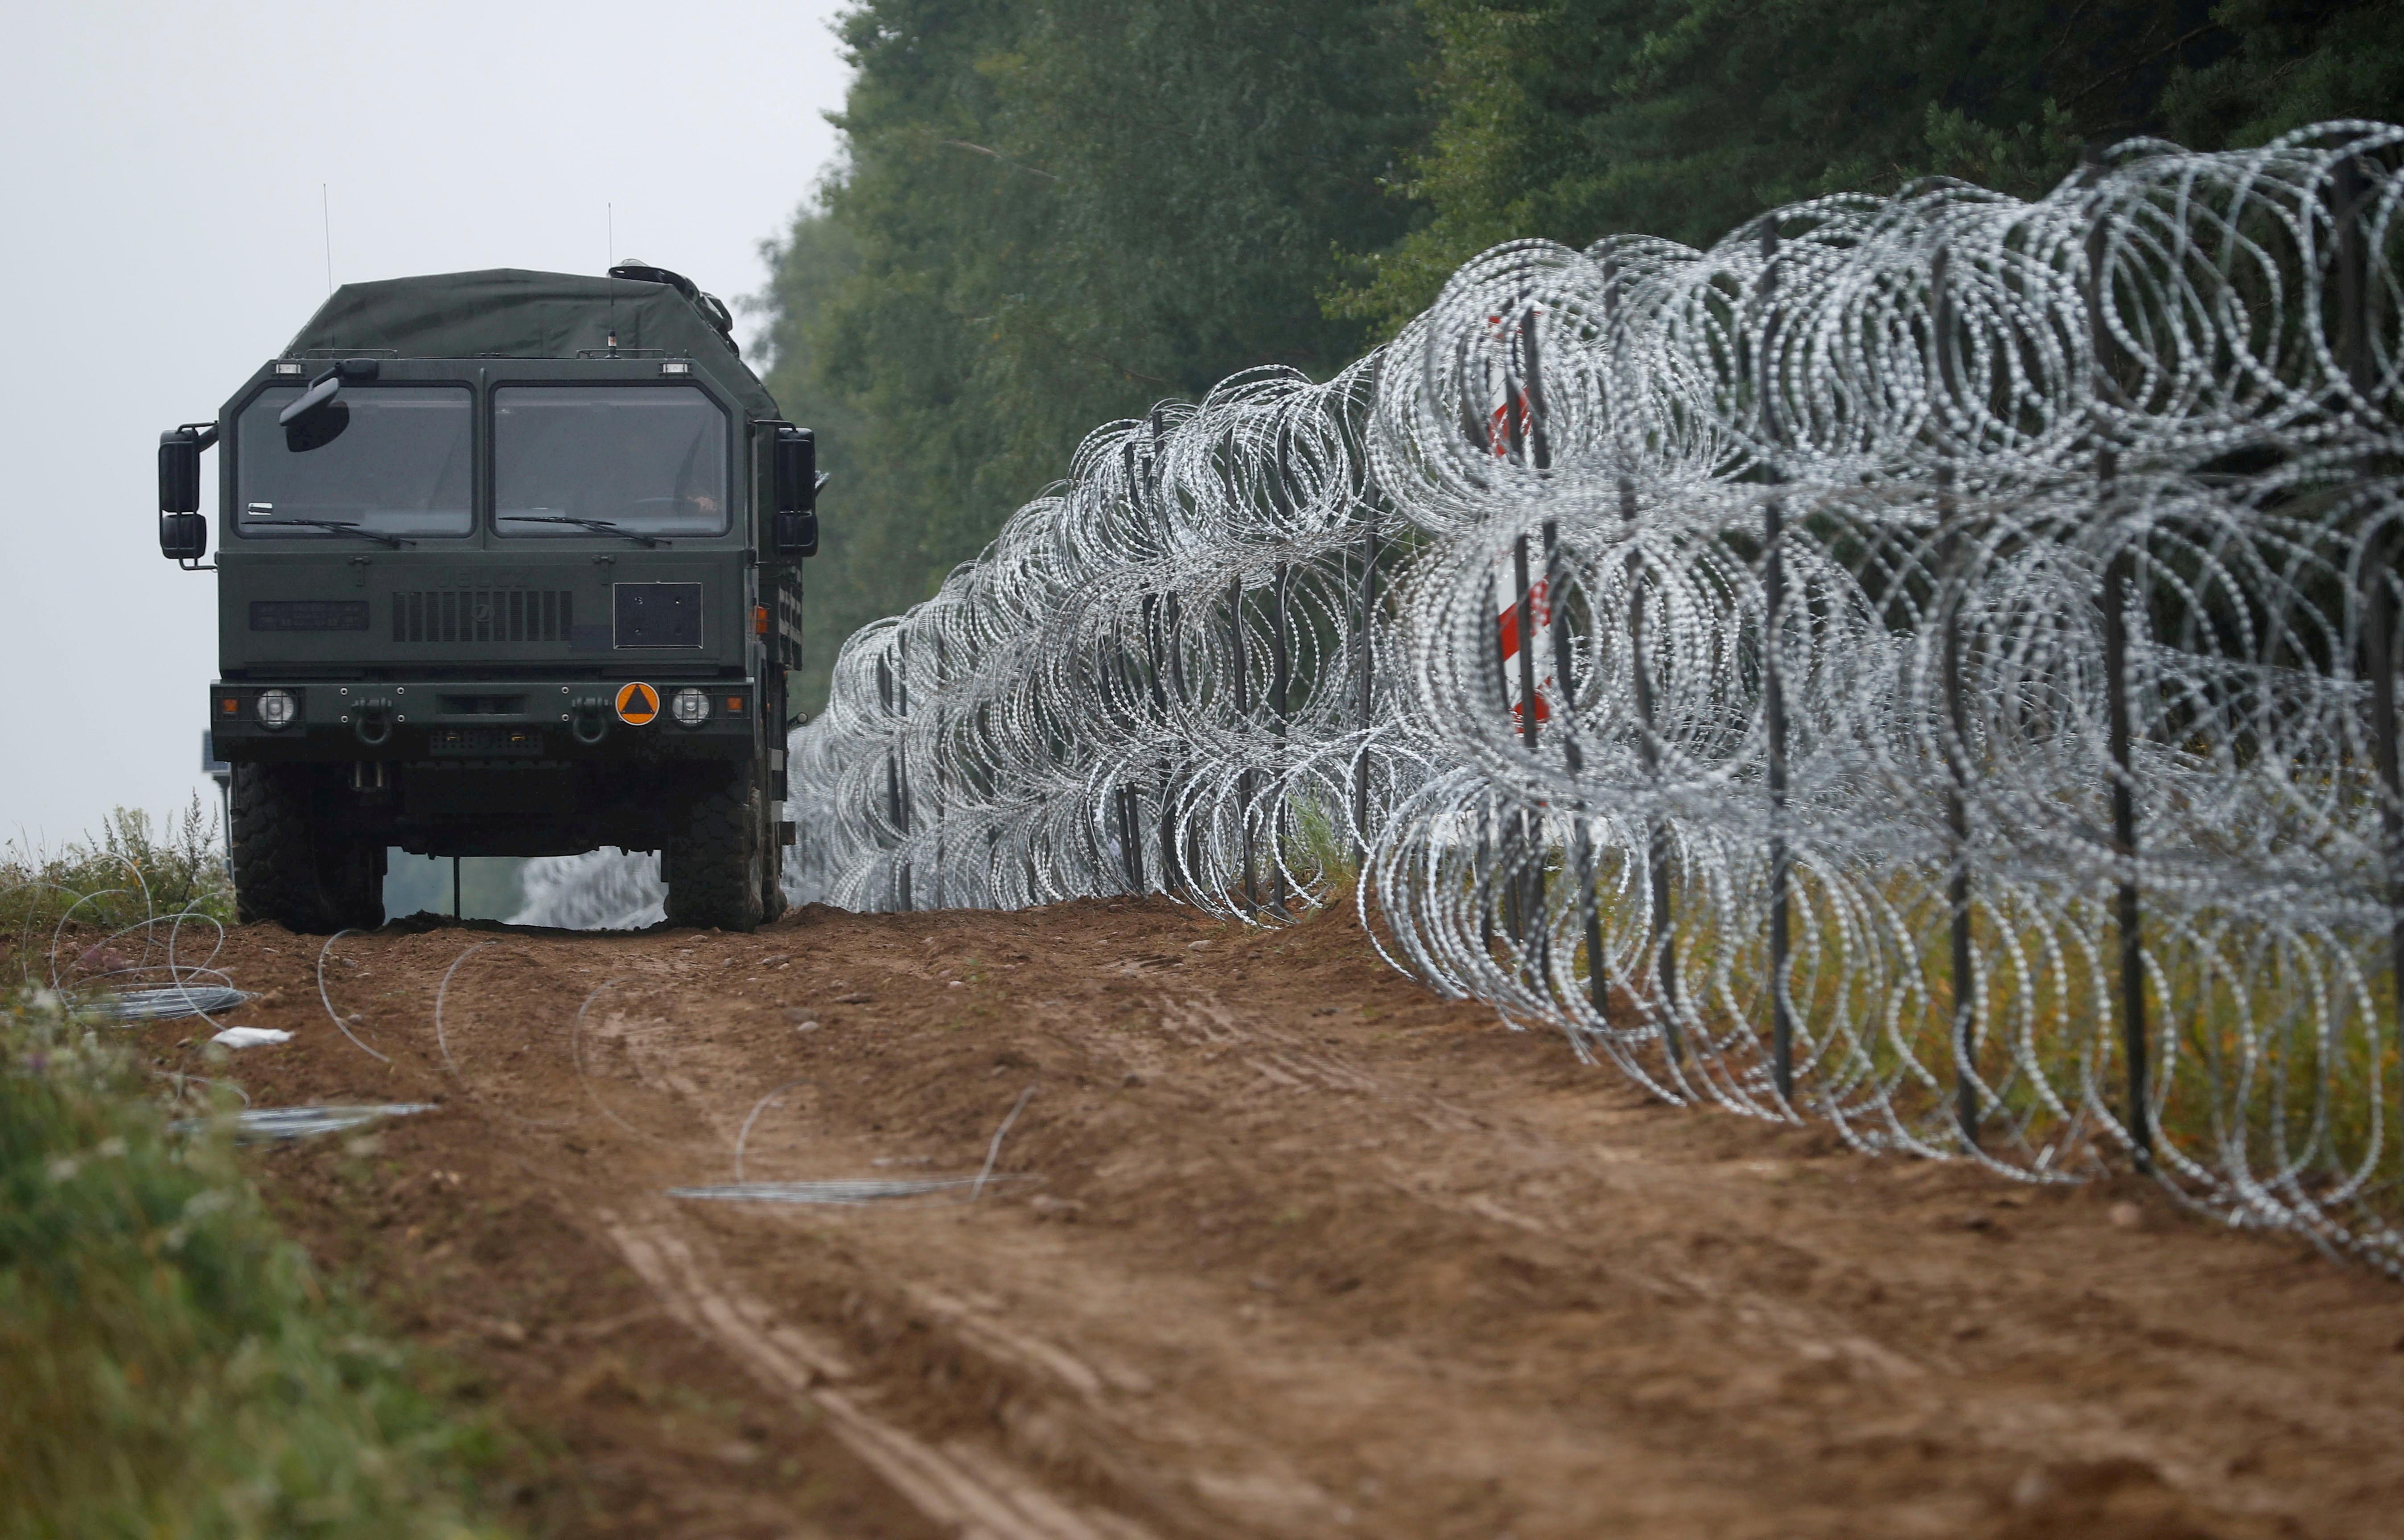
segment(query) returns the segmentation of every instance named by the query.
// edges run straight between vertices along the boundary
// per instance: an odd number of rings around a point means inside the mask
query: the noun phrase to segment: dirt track
[[[297,1031],[295,1043],[239,1054],[235,1070],[259,1101],[440,1100],[366,1145],[328,1139],[267,1155],[268,1183],[321,1256],[365,1271],[406,1326],[466,1352],[518,1420],[560,1440],[559,1474],[528,1491],[533,1519],[583,1535],[1219,1536],[2385,1536],[2404,1532],[2404,1289],[2284,1240],[2226,1234],[2181,1214],[2144,1185],[2034,1193],[1953,1168],[1855,1157],[1826,1138],[1662,1106],[1477,1007],[1434,1001],[1386,968],[1338,917],[1264,938],[1153,904],[868,917],[811,909],[751,938],[671,931],[621,939],[448,929],[342,939],[326,973],[332,1001],[389,1068],[342,1039],[315,998],[316,941],[261,927],[234,933],[224,967],[267,998],[236,1019]],[[668,1187],[732,1181],[738,1136],[749,1181],[975,1173],[1005,1113],[1032,1085],[995,1169],[1013,1177],[970,1206],[776,1208],[670,1199]],[[197,1065],[188,1023],[149,1029],[161,1059]]]

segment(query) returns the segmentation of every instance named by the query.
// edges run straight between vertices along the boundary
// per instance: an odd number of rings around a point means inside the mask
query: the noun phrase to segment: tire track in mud
[[[1078,1513],[1003,1462],[988,1459],[960,1441],[940,1450],[868,1413],[834,1385],[853,1376],[836,1351],[779,1322],[759,1300],[723,1286],[663,1213],[636,1223],[604,1211],[599,1216],[628,1263],[691,1329],[719,1340],[774,1393],[807,1400],[839,1439],[930,1520],[978,1540],[1147,1540],[1146,1532],[1114,1516]]]
[[[364,1184],[334,1146],[283,1150],[266,1162],[320,1253],[367,1267],[538,1417],[566,1416],[588,1467],[660,1497],[644,1527],[589,1513],[568,1533],[951,1533],[1049,1540],[1242,1535],[2383,1535],[2404,1484],[2392,1452],[2404,1428],[2404,1293],[2280,1242],[2210,1232],[2136,1186],[2033,1193],[1953,1169],[1861,1159],[1820,1136],[1659,1107],[1565,1052],[1392,976],[1338,918],[1254,936],[1156,903],[999,915],[797,916],[753,937],[400,931],[342,940],[327,973],[334,1006],[391,1067],[353,1050],[318,1012],[306,940],[258,927],[233,932],[228,965],[271,996],[241,1019],[301,1034],[235,1061],[259,1100],[441,1099],[441,1113],[393,1126]],[[1031,1179],[967,1203],[842,1210],[678,1203],[667,1188],[730,1179],[739,1140],[751,1181],[974,1172],[1015,1096],[1038,1087],[1001,1149],[1000,1171]],[[731,1466],[662,1407],[687,1393],[721,1407],[753,1456]],[[662,1386],[614,1423],[589,1407],[620,1357]],[[148,1032],[162,1059],[182,1054],[172,1024]]]

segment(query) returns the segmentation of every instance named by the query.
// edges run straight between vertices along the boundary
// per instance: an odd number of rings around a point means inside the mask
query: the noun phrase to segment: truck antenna
[[[330,252],[330,226],[329,195],[327,183],[321,183],[321,217],[323,224],[328,290],[329,298],[333,290],[333,283]]]

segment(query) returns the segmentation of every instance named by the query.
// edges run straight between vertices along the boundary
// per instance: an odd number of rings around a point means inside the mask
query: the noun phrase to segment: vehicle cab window
[[[473,531],[472,394],[465,387],[382,385],[348,386],[307,431],[295,432],[278,424],[279,414],[303,393],[300,385],[267,388],[243,408],[238,419],[235,449],[236,531],[244,537],[335,538],[347,527],[390,537],[463,535]]]
[[[712,536],[729,528],[729,450],[726,413],[702,391],[690,385],[501,386],[495,397],[495,512],[498,534],[521,538],[619,532],[650,536]]]

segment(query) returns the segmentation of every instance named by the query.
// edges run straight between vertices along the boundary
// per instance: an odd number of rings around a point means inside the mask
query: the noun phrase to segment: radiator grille
[[[573,626],[572,592],[515,589],[428,591],[395,594],[392,604],[393,641],[404,643],[506,642],[567,642]]]

